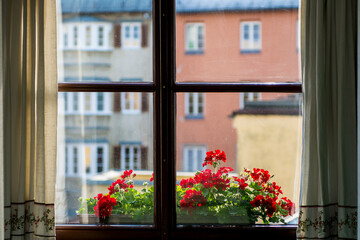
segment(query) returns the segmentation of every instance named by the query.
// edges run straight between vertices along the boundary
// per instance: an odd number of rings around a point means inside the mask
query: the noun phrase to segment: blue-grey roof
[[[90,16],[76,16],[76,17],[65,19],[63,19],[63,22],[105,22],[108,20],[103,19]]]
[[[297,9],[299,6],[299,0],[176,0],[176,10],[178,13],[197,12],[203,12],[226,11],[258,11],[263,10],[286,9]]]
[[[65,13],[103,13],[126,12],[146,12],[151,11],[152,7],[152,0],[61,0],[62,12]]]
[[[201,12],[232,11],[255,11],[281,9],[295,9],[299,8],[299,0],[176,0],[176,10],[178,13]],[[83,13],[87,14],[94,13],[103,13],[126,12],[150,12],[152,9],[152,0],[61,0],[62,10],[63,13]]]

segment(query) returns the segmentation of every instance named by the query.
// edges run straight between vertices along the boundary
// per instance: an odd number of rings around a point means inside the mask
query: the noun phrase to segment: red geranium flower
[[[153,182],[154,178],[154,173],[152,173],[152,177],[150,178],[150,182]]]
[[[188,178],[190,179],[182,179],[180,182],[180,186],[183,188],[192,188],[196,183],[196,181],[192,178]]]
[[[261,195],[257,195],[259,196],[256,196],[254,200],[250,201],[250,204],[254,207],[259,207],[262,203],[262,202],[264,199],[265,198]]]
[[[215,152],[211,151],[206,153],[207,156],[206,157],[203,164],[202,165],[203,167],[207,165],[216,165],[213,167],[216,167],[219,163],[220,165],[220,161],[226,162],[226,156],[224,151],[221,152],[218,148]]]
[[[95,214],[100,218],[105,218],[110,216],[113,208],[116,204],[116,200],[115,198],[111,198],[110,195],[106,195],[98,194],[98,196],[96,197],[98,200],[97,204],[94,208]]]
[[[182,208],[194,209],[195,207],[199,207],[205,204],[207,200],[206,199],[203,195],[201,191],[198,191],[190,189],[185,192],[185,194],[180,202],[181,209]]]

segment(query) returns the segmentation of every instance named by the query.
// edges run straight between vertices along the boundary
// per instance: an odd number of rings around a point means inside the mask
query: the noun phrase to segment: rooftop
[[[176,11],[179,13],[212,12],[221,11],[256,11],[282,9],[295,9],[299,8],[299,0],[206,0],[176,0]],[[80,13],[84,14],[99,13],[132,12],[148,12],[152,10],[152,0],[61,0],[62,12],[65,13]]]

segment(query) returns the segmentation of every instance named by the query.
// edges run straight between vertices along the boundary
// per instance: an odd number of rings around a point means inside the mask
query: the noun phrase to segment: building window
[[[68,175],[79,176],[84,174],[91,176],[108,170],[108,143],[67,143],[65,149],[65,161],[66,159],[65,173]],[[69,167],[73,170],[69,173]]]
[[[257,92],[247,92],[245,93],[240,93],[240,109],[241,109],[245,108],[246,102],[253,102],[260,101],[261,99],[261,93]]]
[[[93,22],[82,22],[82,18],[77,19],[68,19],[63,23],[61,31],[63,35],[63,41],[62,45],[64,50],[101,50],[109,50],[110,48],[109,43],[108,45],[110,34],[112,27],[112,23],[105,23],[102,19],[92,18]],[[72,32],[68,32],[68,29],[72,29]]]
[[[86,45],[87,47],[91,46],[91,28],[92,27],[88,26],[86,28]]]
[[[103,172],[104,166],[104,151],[103,147],[97,147],[97,171],[98,173]]]
[[[79,162],[78,149],[77,147],[73,147],[73,157],[72,155],[73,163],[73,174],[77,174],[78,172],[78,170],[79,166],[78,168]]]
[[[104,27],[100,26],[98,29],[98,46],[103,46],[104,44]]]
[[[78,27],[76,26],[74,26],[73,31],[73,42],[74,40],[73,44],[75,47],[78,46]]]
[[[121,105],[122,113],[127,114],[137,114],[141,112],[141,93],[133,92],[123,92],[125,93],[121,93]]]
[[[204,116],[204,93],[186,93],[185,96],[185,112],[186,118],[203,118]]]
[[[126,49],[137,49],[141,48],[141,30],[140,32],[141,27],[141,23],[139,22],[124,22],[126,23],[122,23],[122,31],[123,31],[121,35],[122,37],[123,48]]]
[[[261,23],[257,21],[247,21],[245,22],[241,22],[240,27],[240,47],[241,53],[259,53],[261,50]]]
[[[205,30],[204,31],[205,26],[204,23],[187,23],[185,29],[185,47],[186,53],[191,54],[201,54],[204,52]]]
[[[111,114],[111,109],[109,105],[110,103],[111,93],[106,93],[100,92],[96,93],[84,92],[68,92],[64,94],[65,114],[100,114],[100,115],[104,114],[106,115]]]
[[[203,169],[202,164],[206,155],[206,150],[207,150],[205,146],[185,146],[183,149],[183,171],[193,172],[200,171]]]
[[[130,169],[137,170],[141,169],[141,163],[140,159],[141,159],[140,145],[121,145],[121,167],[122,165],[124,169]]]

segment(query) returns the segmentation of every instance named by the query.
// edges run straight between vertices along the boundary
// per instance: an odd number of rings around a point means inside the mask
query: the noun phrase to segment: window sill
[[[199,120],[204,119],[204,116],[202,115],[187,115],[186,114],[185,119],[190,120],[194,120],[198,119]]]
[[[78,48],[70,48],[72,49],[68,48],[70,49],[62,49],[62,51],[75,52],[75,51],[90,52],[111,52],[115,49],[112,48],[100,49],[94,49]]]
[[[183,240],[185,237],[187,240],[196,239],[231,239],[235,238],[248,239],[269,239],[270,236],[273,239],[296,239],[296,225],[269,225],[229,226],[191,226],[182,226],[180,225],[173,231],[169,233],[168,239]],[[56,232],[57,240],[66,239],[161,239],[162,233],[152,225],[112,225],[108,226],[92,225],[56,225]]]
[[[261,50],[240,50],[240,54],[257,54],[261,53]]]
[[[188,55],[200,55],[204,54],[204,51],[203,50],[200,50],[196,51],[186,51],[185,54]]]

